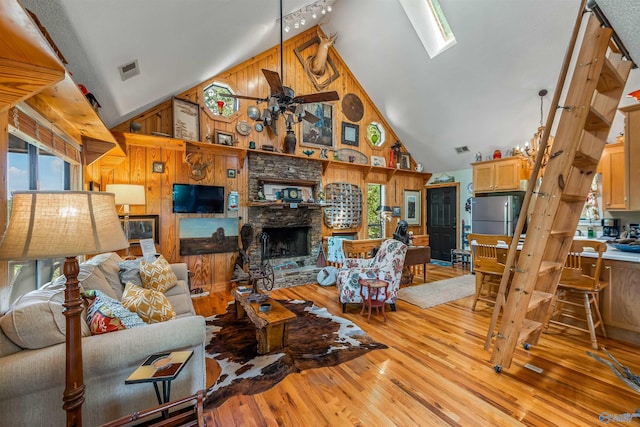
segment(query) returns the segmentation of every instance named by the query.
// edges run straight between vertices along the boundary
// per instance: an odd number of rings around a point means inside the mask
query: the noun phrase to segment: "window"
[[[399,0],[406,14],[430,58],[434,57],[456,44],[456,40],[453,33],[443,12],[438,0]]]
[[[220,82],[214,82],[204,89],[204,103],[214,115],[221,115],[227,117],[229,117],[239,109],[239,100],[224,95],[235,94],[228,85]],[[219,112],[219,106],[218,102],[223,102],[222,113]]]
[[[8,204],[9,218],[11,211],[11,197],[13,191],[38,190],[70,190],[70,167],[68,163],[49,152],[37,148],[12,134],[9,134],[9,147],[7,155],[7,186],[9,197]],[[8,292],[0,294],[0,312],[5,311],[16,298],[29,291],[39,287],[61,275],[64,258],[59,259],[46,259],[34,261],[9,262],[9,279],[10,286]]]
[[[384,204],[384,186],[380,184],[368,184],[367,189],[367,237],[371,239],[383,238],[385,234],[385,223],[386,219],[385,214],[377,209]]]

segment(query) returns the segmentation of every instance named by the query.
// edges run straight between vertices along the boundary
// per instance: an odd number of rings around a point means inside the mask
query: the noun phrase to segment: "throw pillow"
[[[140,274],[140,264],[143,258],[139,258],[134,260],[126,260],[118,263],[120,270],[119,277],[120,275],[120,280],[123,286],[130,282],[142,287],[142,282]]]
[[[88,306],[87,311],[88,322],[92,334],[100,334],[125,329],[130,329],[136,327],[145,325],[145,323],[137,314],[132,312],[126,308],[118,301],[110,297],[98,290],[88,290],[81,294]]]
[[[162,255],[150,264],[143,259],[140,263],[140,274],[142,281],[142,286],[148,289],[152,289],[160,292],[164,292],[177,284],[177,276],[176,276],[167,260]]]
[[[131,283],[127,283],[123,295],[122,304],[130,310],[136,312],[146,323],[155,323],[173,319],[177,316],[167,297],[161,292],[151,289],[142,288]]]
[[[5,335],[19,347],[31,349],[37,349],[65,342],[66,326],[66,320],[63,314],[64,286],[55,286],[51,285],[45,289],[31,291],[16,300],[9,310],[0,320],[0,326]],[[85,322],[81,322],[82,335],[86,337],[90,334]]]
[[[119,274],[119,269],[118,262],[124,261],[117,253],[111,252],[99,254],[86,261],[85,263],[97,266],[101,271],[114,291],[115,297],[117,299],[121,298],[123,289],[123,285],[120,281]]]

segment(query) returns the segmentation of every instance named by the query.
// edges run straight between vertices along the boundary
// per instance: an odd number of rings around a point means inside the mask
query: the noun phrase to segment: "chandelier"
[[[542,172],[548,161],[551,147],[553,143],[553,136],[549,136],[547,144],[543,152],[540,154],[540,147],[545,127],[543,123],[543,97],[547,95],[548,91],[546,89],[542,89],[537,93],[540,98],[540,124],[536,132],[530,140],[526,141],[522,150],[519,145],[514,151],[514,153],[526,157],[530,165],[534,165],[538,156],[541,155],[543,156],[541,161],[540,176],[542,175]]]

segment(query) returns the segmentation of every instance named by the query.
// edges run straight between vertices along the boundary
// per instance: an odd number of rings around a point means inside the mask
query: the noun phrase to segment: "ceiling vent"
[[[137,75],[141,73],[140,72],[138,64],[138,60],[122,65],[118,67],[122,80],[124,81]]]
[[[468,147],[469,146],[462,146],[460,147],[456,147],[455,149],[458,154],[460,154],[465,153],[470,151]]]

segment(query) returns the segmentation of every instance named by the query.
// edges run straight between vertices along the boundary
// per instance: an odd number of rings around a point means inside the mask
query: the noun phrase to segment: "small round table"
[[[366,307],[368,307],[368,313],[367,322],[371,321],[370,320],[372,308],[376,308],[376,312],[379,313],[381,309],[385,323],[387,319],[385,312],[385,302],[388,297],[388,288],[389,284],[385,281],[377,279],[360,279],[359,281],[360,287],[360,294],[363,300],[362,310],[360,314],[363,315]],[[366,287],[367,289],[367,297],[365,297],[362,290]],[[381,290],[384,294],[384,299],[379,300]]]

